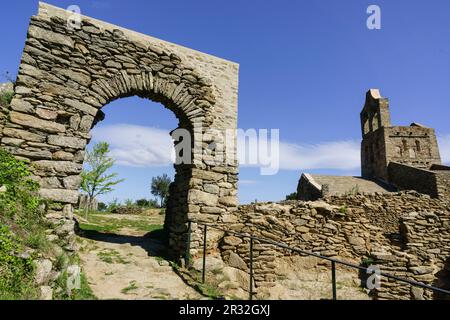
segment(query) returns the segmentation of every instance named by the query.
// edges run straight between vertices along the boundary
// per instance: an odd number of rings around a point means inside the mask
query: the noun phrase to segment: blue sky
[[[47,0],[52,4],[62,7],[78,4],[83,14],[240,63],[239,110],[239,128],[280,129],[282,168],[275,176],[260,176],[258,168],[241,167],[239,196],[242,203],[256,200],[278,200],[295,190],[301,172],[336,174],[359,174],[358,150],[360,138],[359,113],[363,105],[365,93],[369,88],[380,88],[382,96],[389,97],[393,124],[406,125],[416,121],[435,128],[439,136],[442,156],[446,162],[450,162],[450,100],[448,96],[450,81],[450,2],[446,0],[420,1],[309,0],[295,1],[254,0],[240,1],[183,0],[161,1],[145,0],[111,1],[63,1]],[[160,105],[136,97],[116,101],[104,108],[106,119],[94,129],[94,139],[110,137],[112,144],[120,132],[139,133],[142,138],[112,146],[117,150],[144,147],[150,150],[142,155],[154,157],[145,166],[140,163],[131,163],[122,157],[115,169],[126,181],[102,200],[150,197],[149,186],[152,176],[165,172],[173,174],[172,166],[165,163],[158,137],[166,131],[176,128],[177,119]],[[0,72],[17,72],[26,34],[29,17],[37,12],[37,1],[3,2],[0,29],[2,44],[0,55]],[[370,30],[366,28],[367,8],[372,3],[381,7],[381,30]]]

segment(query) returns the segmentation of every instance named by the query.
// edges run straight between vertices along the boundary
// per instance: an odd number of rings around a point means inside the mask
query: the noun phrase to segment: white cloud
[[[448,135],[442,135],[438,137],[438,140],[441,157],[443,163],[450,165],[450,134]]]
[[[165,166],[170,165],[174,162],[173,159],[174,152],[172,139],[169,134],[169,131],[156,128],[135,125],[121,124],[116,125],[100,126],[92,130],[93,141],[105,141],[110,144],[111,152],[111,156],[115,158],[117,164],[121,165],[139,167],[146,167]]]
[[[348,170],[352,170],[360,168],[360,141],[346,140],[344,141],[339,141],[327,142],[316,144],[296,144],[280,142],[280,169],[288,170],[323,169]]]
[[[261,149],[261,140],[258,141],[258,135],[255,131],[252,135],[239,132],[238,135],[238,156],[241,166],[246,167],[279,167],[280,170],[304,170],[319,169],[354,170],[360,168],[360,142],[355,140],[334,141],[315,144],[297,144],[280,141],[278,148],[279,159],[275,158],[277,154],[275,146],[275,155],[267,151],[273,149],[270,147]],[[267,140],[270,146],[271,141],[269,136]],[[262,137],[260,132],[259,138]]]
[[[142,126],[125,124],[101,126],[93,129],[93,141],[106,141],[110,144],[113,156],[118,164],[127,166],[144,167],[167,166],[173,164],[174,154],[173,143],[168,130]],[[279,170],[303,170],[326,169],[351,172],[360,169],[360,140],[344,140],[342,141],[333,141],[315,144],[299,144],[280,142],[279,147]],[[450,163],[450,135],[442,135],[438,138],[443,163]],[[244,139],[238,137],[238,150],[246,150],[248,154],[257,154],[258,143],[249,143],[245,148]],[[260,167],[261,165],[249,165],[243,152],[239,152],[239,160],[242,167]],[[258,183],[251,180],[243,180],[242,184]]]
[[[255,180],[250,180],[240,179],[239,182],[239,184],[246,185],[251,185],[256,184],[259,182]]]

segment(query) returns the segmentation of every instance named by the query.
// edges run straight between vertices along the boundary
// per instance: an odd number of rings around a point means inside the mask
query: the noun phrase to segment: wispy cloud
[[[242,133],[238,133],[238,156],[241,166],[248,167],[275,166],[282,170],[297,170],[328,169],[354,171],[360,167],[360,142],[355,140],[332,141],[314,144],[299,144],[280,141],[278,148],[278,153],[271,154],[271,147],[267,148],[261,148],[261,140],[258,140],[257,134],[249,135]],[[268,138],[269,145],[271,140]],[[275,158],[276,155],[280,157]]]
[[[125,124],[98,127],[93,130],[93,141],[106,141],[111,144],[112,156],[116,158],[116,163],[121,165],[139,167],[167,166],[174,163],[174,152],[173,143],[168,130],[142,126]],[[314,144],[299,144],[284,142],[279,143],[279,170],[311,170],[322,169],[337,170],[343,173],[352,172],[360,168],[360,140],[344,140],[342,141],[332,141]],[[450,164],[450,134],[438,137],[441,154],[443,162]],[[256,153],[255,147],[246,147],[244,139],[238,138],[239,161],[243,167],[250,166],[245,159],[245,153]],[[240,184],[252,184],[258,181],[244,180]],[[247,143],[256,147],[257,144]],[[251,165],[257,167],[260,165]]]
[[[94,128],[92,132],[94,141],[105,141],[109,143],[111,148],[111,155],[116,159],[116,163],[120,165],[139,167],[145,167],[166,166],[172,164],[174,152],[173,143],[168,131],[156,128],[135,125],[123,124],[118,125],[104,126]]]
[[[239,184],[244,185],[251,185],[256,184],[259,182],[255,180],[250,180],[240,179],[239,182]]]
[[[346,140],[342,141],[334,141],[315,144],[297,144],[280,142],[280,169],[288,170],[311,169],[324,169],[347,170],[352,170],[360,168],[360,142],[352,140]]]

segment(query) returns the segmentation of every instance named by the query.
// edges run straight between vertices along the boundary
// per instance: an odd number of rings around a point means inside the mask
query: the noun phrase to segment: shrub
[[[25,299],[33,299],[38,298],[38,294],[37,289],[33,286],[34,274],[34,269],[31,258],[21,258],[17,256],[17,253],[21,251],[22,247],[19,240],[13,235],[8,226],[0,224],[0,300]]]
[[[98,211],[103,212],[107,211],[108,207],[104,202],[99,202],[98,205]]]
[[[293,192],[295,193],[292,193],[286,196],[285,200],[297,200],[297,192]]]
[[[158,208],[158,206],[159,206],[157,201],[153,199],[140,199],[135,202],[135,204],[136,206],[144,208]]]
[[[41,201],[37,194],[39,188],[38,184],[30,179],[28,178],[31,174],[26,165],[25,162],[15,159],[11,154],[0,148],[0,185],[5,186],[7,191],[0,193],[0,212],[2,212],[4,216],[14,220],[26,228],[28,223],[35,224],[36,222],[36,214],[39,213],[39,208]]]
[[[134,203],[132,199],[126,199],[124,205],[127,207],[133,207],[134,205]]]
[[[67,281],[68,277],[67,272],[63,272],[56,281],[58,287],[62,288],[62,290],[56,291],[53,298],[59,300],[96,300],[96,297],[89,286],[87,279],[84,273],[80,274],[80,289],[73,289],[70,293],[67,289]]]
[[[38,298],[37,289],[33,282],[34,270],[32,263],[32,257],[23,259],[18,254],[24,250],[24,245],[38,250],[36,254],[47,252],[50,246],[44,231],[47,226],[42,217],[43,213],[40,209],[41,199],[37,196],[38,184],[29,178],[31,174],[25,163],[16,159],[11,154],[0,148],[0,186],[6,187],[6,192],[0,192],[0,299],[29,299]]]
[[[107,211],[109,212],[113,212],[116,208],[120,206],[120,204],[118,200],[119,199],[114,199],[113,201],[108,203],[107,207]]]
[[[11,102],[14,95],[14,92],[10,91],[5,91],[0,93],[0,105],[5,107],[9,105]]]

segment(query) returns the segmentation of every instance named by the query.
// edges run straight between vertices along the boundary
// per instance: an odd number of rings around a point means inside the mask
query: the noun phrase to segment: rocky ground
[[[317,258],[311,257],[306,257],[294,256],[290,257],[279,258],[276,262],[277,266],[274,271],[277,276],[277,280],[275,286],[260,292],[259,295],[262,298],[288,300],[315,300],[332,299],[332,291],[331,270],[329,262],[320,262]],[[370,300],[369,295],[362,289],[358,276],[358,272],[353,269],[337,267],[336,274],[337,300]]]
[[[161,257],[164,253],[164,247],[158,236],[164,217],[157,214],[151,216],[103,214],[89,217],[89,222],[78,216],[81,227],[86,230],[79,238],[81,263],[89,284],[98,299],[201,299],[223,297],[230,299],[248,299],[248,293],[245,289],[249,287],[249,274],[239,269],[238,260],[227,265],[222,260],[218,253],[210,253],[206,259],[207,277],[207,284],[201,285],[204,296],[192,288],[199,283],[203,260],[198,256],[193,262],[193,268],[189,271],[176,272],[169,263]],[[332,293],[330,267],[313,258],[294,256],[279,258],[275,261],[274,273],[276,280],[271,288],[256,289],[255,299],[290,300],[310,300],[331,299]],[[368,295],[361,289],[357,274],[352,270],[337,268],[337,289],[338,299],[352,300],[350,299],[364,300],[369,299]],[[187,274],[195,275],[195,285]]]
[[[96,296],[100,299],[198,299],[203,297],[193,289],[185,284],[181,278],[175,273],[169,262],[160,257],[165,249],[159,239],[154,239],[144,231],[135,226],[143,225],[162,224],[162,216],[149,217],[135,216],[102,215],[101,221],[110,220],[112,225],[117,226],[113,233],[104,233],[92,230],[79,238],[81,263],[89,284]],[[130,227],[130,221],[142,223]],[[125,227],[120,227],[116,222],[120,220]],[[89,224],[90,229],[96,229],[94,224]]]

